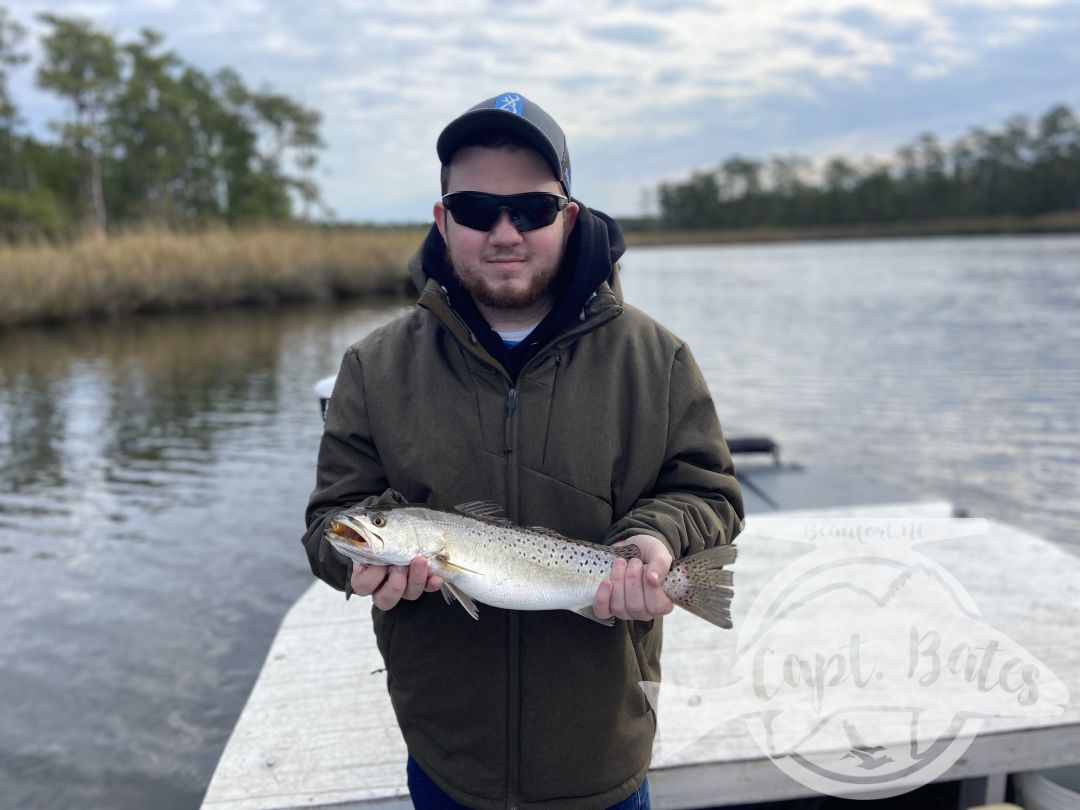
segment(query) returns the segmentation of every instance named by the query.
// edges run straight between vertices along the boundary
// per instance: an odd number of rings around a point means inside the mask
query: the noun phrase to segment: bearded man
[[[734,539],[743,521],[742,499],[709,390],[685,343],[622,299],[616,264],[625,246],[616,222],[570,197],[570,158],[563,131],[546,112],[520,95],[507,93],[480,103],[447,125],[437,141],[443,193],[433,210],[435,223],[409,268],[420,294],[417,308],[358,342],[346,352],[327,411],[304,542],[314,574],[340,590],[372,597],[375,635],[386,665],[389,693],[408,749],[409,789],[416,807],[539,808],[648,808],[647,778],[656,719],[638,682],[658,680],[663,616],[674,607],[659,585],[673,560]],[[497,502],[514,522],[597,543],[639,546],[640,559],[617,559],[592,604],[597,618],[619,620],[610,628],[566,611],[522,612],[485,607],[478,622],[434,592],[443,584],[420,557],[407,567],[353,566],[321,539],[330,519],[343,508],[389,501],[451,506],[476,501]]]

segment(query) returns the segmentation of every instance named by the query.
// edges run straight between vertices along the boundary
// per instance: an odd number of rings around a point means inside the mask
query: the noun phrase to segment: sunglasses
[[[443,206],[451,213],[455,222],[471,229],[489,232],[498,220],[503,210],[507,210],[511,222],[519,232],[526,232],[548,226],[554,222],[559,212],[565,209],[570,201],[566,198],[555,194],[543,192],[533,192],[511,195],[498,195],[473,191],[462,191],[447,194],[442,197]]]

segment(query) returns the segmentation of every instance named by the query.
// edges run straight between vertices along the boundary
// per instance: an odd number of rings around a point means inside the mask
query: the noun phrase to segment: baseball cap
[[[566,196],[570,198],[570,161],[564,133],[554,119],[540,107],[519,94],[507,92],[486,100],[472,107],[445,127],[437,140],[437,153],[443,165],[447,165],[459,147],[470,138],[486,130],[503,130],[527,142],[543,156],[562,185]]]

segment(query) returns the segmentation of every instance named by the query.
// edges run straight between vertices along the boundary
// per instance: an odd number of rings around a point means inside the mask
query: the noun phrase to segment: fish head
[[[331,521],[324,536],[340,553],[362,564],[389,565],[408,565],[416,552],[407,545],[400,526],[396,526],[392,510],[373,508],[354,508],[336,515]]]

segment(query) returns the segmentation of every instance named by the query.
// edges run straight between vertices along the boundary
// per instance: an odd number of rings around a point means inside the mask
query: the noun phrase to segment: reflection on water
[[[344,346],[395,313],[395,309],[315,310],[180,317],[0,335],[0,553],[0,630],[6,642],[1,670],[0,806],[192,807],[197,804],[282,612],[311,580],[298,542],[320,426],[310,384],[335,368]]]
[[[206,314],[0,334],[0,630],[5,643],[0,670],[0,806],[192,807],[197,804],[284,610],[311,581],[299,542],[320,427],[312,383],[335,370],[344,347],[401,309],[397,306]],[[789,460],[850,468],[895,487],[899,497],[946,497],[983,515],[1024,526],[1075,547],[1080,523],[1080,323],[1080,239],[1056,237],[640,249],[627,254],[623,281],[626,295],[688,340],[710,384],[728,432],[772,433]]]
[[[979,513],[1080,548],[1080,352],[1080,237],[909,239],[851,242],[639,250],[626,257],[625,295],[669,325],[689,343],[702,366],[728,430],[770,433],[783,445],[785,457],[806,464],[844,467],[895,487],[898,497],[945,498]]]

